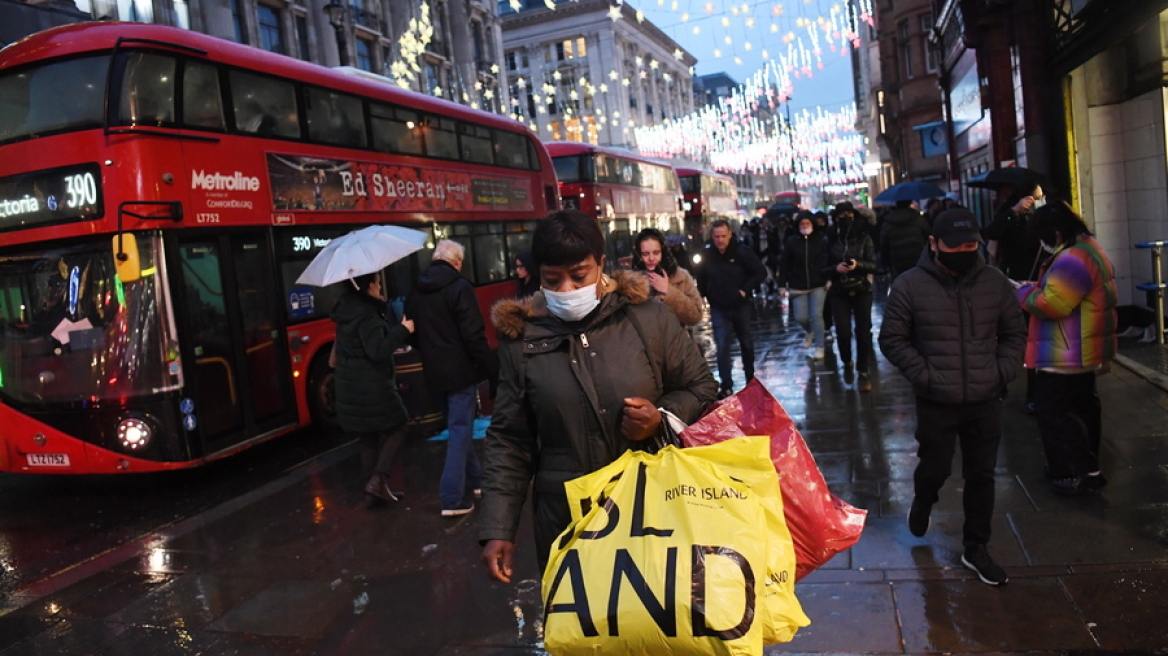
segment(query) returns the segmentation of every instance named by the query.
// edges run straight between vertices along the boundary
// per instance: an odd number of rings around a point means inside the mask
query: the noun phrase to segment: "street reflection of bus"
[[[598,219],[606,236],[609,261],[614,264],[628,262],[632,252],[632,239],[642,229],[649,227],[658,228],[668,235],[682,235],[683,215],[681,208],[680,181],[671,165],[622,150],[572,142],[550,142],[545,145],[554,163],[563,207],[578,209]]]
[[[678,168],[677,172],[679,176],[684,199],[686,239],[691,251],[700,250],[704,242],[706,230],[711,222],[718,219],[730,220],[738,218],[737,187],[733,178],[727,175],[707,170],[688,168]]]
[[[143,472],[196,466],[325,417],[329,408],[327,359],[334,333],[328,314],[340,291],[294,284],[305,265],[332,239],[366,223],[397,223],[458,240],[468,249],[463,271],[477,286],[481,306],[516,290],[510,269],[516,253],[528,247],[533,221],[559,206],[552,163],[530,131],[513,121],[347,74],[189,31],[141,24],[89,23],[38,33],[0,52],[0,429],[0,471],[47,473]],[[388,294],[399,298],[430,257],[427,249],[385,270]]]

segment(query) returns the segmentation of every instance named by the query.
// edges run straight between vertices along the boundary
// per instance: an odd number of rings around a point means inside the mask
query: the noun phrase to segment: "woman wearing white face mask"
[[[516,532],[529,487],[533,490],[534,531],[539,566],[544,567],[553,540],[571,521],[562,483],[607,465],[626,450],[659,433],[662,417],[659,408],[668,410],[689,424],[715,399],[717,385],[702,354],[670,310],[662,303],[650,303],[650,287],[645,275],[627,270],[604,276],[604,239],[596,220],[578,211],[563,211],[541,220],[533,236],[533,259],[543,288],[529,299],[499,301],[491,315],[501,340],[499,388],[486,442],[480,536],[484,548],[482,558],[491,578],[510,582]]]
[[[797,216],[797,232],[786,239],[779,267],[779,285],[787,289],[794,319],[807,333],[804,347],[813,349],[807,355],[814,359],[823,359],[825,355],[823,310],[826,297],[825,279],[821,272],[823,265],[823,242],[825,238],[822,231],[815,231],[813,215],[805,211]]]

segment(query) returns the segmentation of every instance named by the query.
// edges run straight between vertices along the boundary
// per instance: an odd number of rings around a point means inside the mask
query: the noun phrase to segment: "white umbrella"
[[[362,275],[376,272],[422,248],[428,239],[427,233],[403,227],[374,225],[354,231],[333,240],[317,255],[299,277],[296,283],[323,287]]]

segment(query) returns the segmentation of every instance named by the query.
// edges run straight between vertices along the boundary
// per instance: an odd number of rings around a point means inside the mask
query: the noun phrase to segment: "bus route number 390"
[[[92,206],[97,203],[97,185],[92,173],[87,172],[78,174],[65,176],[67,199],[66,204],[68,208],[74,208]]]

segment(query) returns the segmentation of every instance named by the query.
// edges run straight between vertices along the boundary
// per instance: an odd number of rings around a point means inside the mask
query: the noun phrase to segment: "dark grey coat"
[[[504,300],[495,305],[491,316],[501,338],[499,386],[492,423],[486,435],[480,540],[514,540],[522,508],[533,480],[536,542],[542,562],[552,541],[571,521],[562,483],[610,463],[634,444],[623,438],[619,428],[626,396],[647,398],[691,424],[715,398],[717,385],[701,352],[667,306],[650,298],[647,280],[637,272],[621,271],[609,280],[597,311],[580,322],[568,324],[548,315],[542,292],[522,301]]]
[[[938,268],[930,251],[925,251],[916,266],[897,277],[892,286],[885,308],[879,338],[880,350],[906,377],[918,395],[943,404],[964,404],[986,401],[998,396],[1018,372],[1026,342],[1026,328],[1011,282],[998,270],[988,266],[980,256],[976,265],[958,279]]]
[[[410,332],[401,325],[390,325],[386,319],[386,304],[360,292],[348,290],[337,303],[332,316],[337,325],[335,349],[336,356],[335,381],[336,408],[340,425],[345,432],[366,432],[390,430],[405,423],[408,415],[397,389],[393,355],[395,350],[405,345]]]

